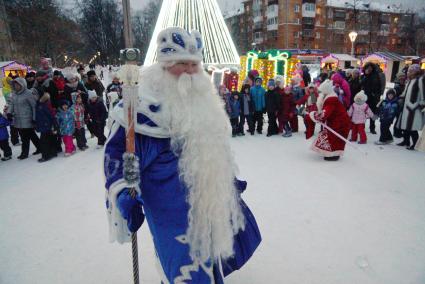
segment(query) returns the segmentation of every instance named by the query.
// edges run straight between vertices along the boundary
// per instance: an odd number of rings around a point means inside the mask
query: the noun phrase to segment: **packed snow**
[[[368,133],[368,145],[358,145],[367,155],[347,146],[345,155],[339,162],[326,162],[309,149],[312,141],[304,139],[302,123],[300,119],[301,131],[290,138],[260,135],[232,138],[231,143],[240,172],[239,177],[248,181],[248,188],[243,197],[255,215],[264,240],[246,266],[225,279],[228,284],[259,284],[268,283],[315,284],[421,284],[425,283],[425,154],[394,145],[377,146],[372,143],[379,137]],[[105,208],[102,169],[102,150],[96,149],[96,139],[88,139],[89,149],[67,158],[61,156],[40,165],[35,156],[21,162],[16,159],[20,152],[19,147],[13,147],[13,160],[0,163],[0,284],[64,283],[132,283],[131,245],[110,244],[108,240],[108,228]],[[159,283],[154,259],[154,250],[148,227],[144,224],[138,234],[141,283]]]

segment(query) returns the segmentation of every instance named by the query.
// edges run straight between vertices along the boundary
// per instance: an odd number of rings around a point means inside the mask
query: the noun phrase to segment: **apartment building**
[[[412,29],[415,15],[411,13],[404,13],[397,7],[374,3],[365,4],[359,0],[354,1],[324,0],[244,0],[243,6],[238,15],[226,17],[227,22],[233,22],[233,27],[229,27],[233,35],[237,34],[240,36],[233,36],[241,54],[253,48],[263,50],[272,48],[285,49],[321,49],[336,53],[351,53],[351,44],[348,35],[352,30],[356,30],[358,35],[355,45],[355,55],[363,55],[375,51],[389,51],[404,54],[413,54],[413,34]]]

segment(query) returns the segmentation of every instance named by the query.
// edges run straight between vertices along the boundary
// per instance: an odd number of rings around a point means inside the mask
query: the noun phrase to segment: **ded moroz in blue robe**
[[[171,150],[170,138],[166,130],[159,126],[158,119],[161,109],[155,100],[145,96],[139,103],[137,114],[136,134],[135,138],[136,154],[139,158],[140,182],[137,189],[143,201],[143,208],[153,239],[157,256],[160,266],[160,274],[162,283],[179,283],[216,284],[223,283],[223,277],[240,268],[248,261],[261,241],[261,236],[254,217],[249,209],[240,197],[240,203],[245,219],[245,230],[240,230],[234,237],[234,256],[219,263],[200,263],[189,256],[189,248],[185,236],[188,226],[188,216],[187,189],[184,183],[180,180],[178,165],[179,157]],[[116,199],[119,192],[126,188],[126,184],[123,178],[123,161],[122,157],[125,150],[125,132],[123,116],[123,105],[121,101],[116,107],[112,116],[114,120],[108,140],[105,147],[104,170],[106,181],[106,204],[110,228],[110,240],[121,243],[128,242],[130,237],[126,221],[121,216],[116,203]],[[245,189],[246,183],[235,179],[235,184],[241,194]]]

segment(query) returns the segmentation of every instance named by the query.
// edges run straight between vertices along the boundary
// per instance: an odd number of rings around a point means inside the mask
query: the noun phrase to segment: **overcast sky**
[[[425,6],[425,0],[372,0],[370,1],[392,4],[402,4],[407,6],[411,8],[424,8]],[[221,9],[228,9],[232,10],[236,7],[237,8],[243,0],[216,0],[219,4]],[[151,1],[152,0],[130,0],[131,4],[131,8],[136,10],[138,9],[142,9],[147,3]],[[61,0],[64,2],[70,4],[74,3],[74,0]],[[334,1],[338,1],[340,0],[336,0]],[[351,0],[347,0],[347,2],[349,1]],[[364,1],[368,1],[370,0],[366,0]]]

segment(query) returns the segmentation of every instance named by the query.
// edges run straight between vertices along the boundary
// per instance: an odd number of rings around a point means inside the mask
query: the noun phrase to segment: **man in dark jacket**
[[[103,93],[105,89],[103,85],[99,79],[98,79],[94,70],[91,70],[87,72],[88,81],[85,84],[86,89],[95,91],[100,101],[103,101]]]
[[[365,64],[364,69],[364,75],[362,79],[362,88],[367,96],[368,98],[367,102],[370,108],[375,115],[377,112],[377,105],[380,99],[381,91],[381,82],[376,65],[370,62]],[[370,119],[370,131],[372,134],[376,134],[375,128],[375,124],[374,120]]]
[[[268,89],[265,95],[266,110],[268,117],[268,126],[267,135],[268,137],[274,135],[278,133],[278,128],[276,120],[276,115],[280,105],[280,95],[275,89],[275,81],[274,79],[270,79],[267,84],[268,88]]]
[[[107,112],[104,104],[99,98],[94,91],[88,91],[89,98],[88,111],[89,115],[89,119],[94,131],[95,136],[98,138],[98,149],[104,146],[106,139],[104,132],[104,128],[106,124]]]
[[[358,69],[354,69],[352,72],[352,74],[348,82],[350,87],[351,94],[350,103],[350,107],[352,103],[353,105],[354,100],[354,96],[361,91],[362,87],[362,86],[360,78],[360,72]]]

